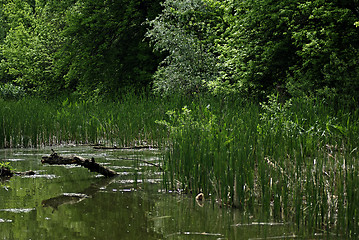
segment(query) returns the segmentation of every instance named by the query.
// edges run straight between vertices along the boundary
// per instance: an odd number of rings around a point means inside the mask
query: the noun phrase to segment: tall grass
[[[202,192],[215,199],[222,205],[234,206],[251,211],[256,207],[261,206],[263,217],[271,216],[281,221],[290,221],[313,231],[334,231],[338,234],[358,235],[359,226],[359,182],[358,163],[359,126],[358,111],[343,110],[335,112],[325,102],[299,99],[290,101],[285,104],[279,103],[275,97],[271,97],[268,103],[262,105],[247,103],[230,102],[220,103],[214,99],[202,100],[179,110],[169,111],[167,119],[159,122],[170,130],[170,146],[164,158],[166,173],[164,178],[168,188],[189,191],[195,193]]]
[[[0,97],[0,148],[11,147],[36,147],[46,145],[54,145],[70,143],[77,143],[102,144],[122,146],[131,146],[137,144],[157,144],[159,139],[163,139],[167,132],[163,127],[155,123],[155,120],[161,119],[166,111],[175,107],[177,103],[174,101],[165,103],[159,99],[151,96],[128,94],[121,101],[115,102],[103,102],[77,101],[66,99],[59,101],[46,102],[42,100],[34,98],[28,98],[16,101],[2,100]]]

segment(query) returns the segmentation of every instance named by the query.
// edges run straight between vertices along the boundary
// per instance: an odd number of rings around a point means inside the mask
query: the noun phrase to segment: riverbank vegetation
[[[0,147],[36,147],[71,143],[128,146],[147,144],[157,146],[163,150],[164,185],[167,189],[196,194],[200,192],[223,206],[233,206],[250,211],[260,207],[263,211],[263,217],[270,215],[281,221],[290,221],[304,227],[357,237],[359,229],[359,215],[358,130],[359,54],[358,1],[294,1],[172,0],[154,1],[132,0],[110,1],[85,0],[77,1],[36,1],[1,0],[0,7]]]
[[[263,210],[263,220],[272,215],[279,220],[295,222],[300,226],[328,231],[335,225],[338,234],[343,233],[355,234],[358,230],[358,177],[358,112],[334,111],[326,102],[310,100],[294,99],[283,104],[275,97],[271,97],[268,103],[259,105],[247,103],[230,102],[222,105],[215,102],[191,105],[168,113],[169,120],[159,122],[170,129],[171,146],[164,158],[165,172],[165,180],[168,189],[195,193],[202,192],[223,206],[235,206],[250,212],[259,207]]]
[[[122,146],[131,146],[145,144],[155,145],[163,150],[164,187],[168,190],[196,194],[201,192],[224,207],[232,206],[251,211],[262,209],[264,219],[270,215],[281,221],[293,221],[300,225],[329,231],[333,228],[339,234],[346,233],[355,234],[358,230],[359,168],[358,164],[359,124],[359,112],[344,106],[336,112],[329,101],[315,99],[293,99],[282,104],[276,96],[271,96],[268,102],[259,104],[231,99],[223,100],[212,96],[189,99],[163,98],[129,95],[120,102],[78,102],[67,99],[61,102],[47,103],[39,99],[10,101],[0,101],[1,108],[0,121],[2,125],[1,138],[1,147],[36,147],[71,143],[80,144],[102,144]]]
[[[162,127],[156,124],[155,121],[162,118],[165,112],[174,107],[173,105],[164,103],[160,99],[151,97],[140,97],[133,94],[128,94],[122,100],[117,102],[105,101],[96,102],[88,101],[77,101],[72,99],[66,98],[62,100],[55,100],[48,102],[38,98],[26,98],[18,100],[6,100],[0,99],[0,121],[1,125],[0,138],[0,147],[38,147],[50,145],[71,144],[99,144],[125,146],[131,146],[143,144],[149,144],[157,145],[157,140],[163,137],[165,133]]]

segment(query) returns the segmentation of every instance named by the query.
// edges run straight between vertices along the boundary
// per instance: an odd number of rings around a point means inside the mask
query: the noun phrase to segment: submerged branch
[[[14,175],[13,170],[12,172],[9,168],[5,167],[1,167],[0,170],[0,177],[12,177]]]

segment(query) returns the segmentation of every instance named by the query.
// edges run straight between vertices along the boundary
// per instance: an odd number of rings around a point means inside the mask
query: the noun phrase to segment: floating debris
[[[301,238],[301,236],[296,235],[292,234],[294,235],[288,235],[276,236],[272,237],[258,238],[251,238],[247,240],[261,240],[276,239],[288,239]]]
[[[24,178],[42,178],[53,179],[58,178],[58,176],[51,174],[44,174],[40,175],[36,174],[34,175],[25,175],[21,177]]]

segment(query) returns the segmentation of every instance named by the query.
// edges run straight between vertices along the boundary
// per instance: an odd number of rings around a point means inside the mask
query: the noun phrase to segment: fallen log
[[[59,156],[56,152],[52,151],[54,152],[49,156],[43,156],[41,160],[42,164],[47,164],[54,165],[52,164],[61,165],[74,164],[82,166],[89,169],[92,172],[96,172],[101,174],[105,176],[106,177],[112,177],[117,175],[117,172],[114,171],[110,169],[95,162],[94,158],[88,159],[83,158],[79,156],[75,156],[65,157]]]

